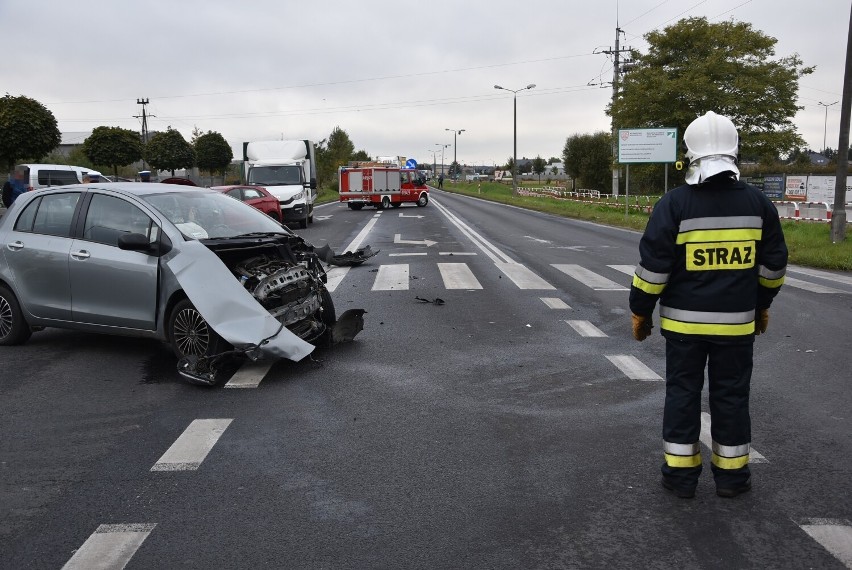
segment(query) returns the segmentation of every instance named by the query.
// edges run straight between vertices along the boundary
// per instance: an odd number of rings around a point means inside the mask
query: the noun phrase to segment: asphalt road
[[[21,347],[0,347],[0,568],[120,567],[143,568],[852,568],[852,458],[849,364],[852,275],[790,269],[790,279],[773,305],[768,333],[756,340],[752,398],[754,491],[730,501],[716,497],[704,446],[705,472],[695,500],[676,499],[659,485],[665,344],[657,333],[641,344],[631,340],[627,300],[631,266],[637,262],[638,233],[553,217],[435,191],[429,206],[354,212],[335,203],[317,208],[313,226],[299,232],[318,247],[328,243],[337,251],[368,244],[381,252],[361,267],[332,271],[330,283],[338,314],[349,308],[366,308],[364,331],[352,343],[320,349],[303,362],[264,363],[226,375],[214,389],[192,386],[179,379],[170,350],[156,342],[46,329]]]

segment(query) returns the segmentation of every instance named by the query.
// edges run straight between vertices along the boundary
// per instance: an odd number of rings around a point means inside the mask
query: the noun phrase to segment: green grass
[[[623,200],[617,205],[587,204],[543,197],[513,196],[511,186],[498,183],[454,183],[444,180],[444,190],[565,217],[592,221],[597,223],[643,231],[649,216],[647,212],[631,208],[626,217]],[[782,225],[789,252],[789,263],[817,268],[852,271],[852,226],[847,225],[847,236],[845,241],[835,244],[830,242],[830,224],[817,222],[799,222],[783,220]],[[640,197],[640,205],[645,206],[644,197]],[[631,196],[630,203],[634,204],[635,198]]]

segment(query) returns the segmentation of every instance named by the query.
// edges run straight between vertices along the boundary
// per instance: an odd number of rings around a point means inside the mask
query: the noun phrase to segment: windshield
[[[303,183],[302,174],[302,168],[298,165],[287,165],[285,166],[258,166],[252,167],[249,171],[247,184],[267,186],[286,185],[300,185]]]
[[[220,193],[195,189],[190,191],[147,195],[141,197],[159,211],[187,237],[197,239],[220,238],[228,238],[247,234],[278,233],[290,234],[291,232],[270,217],[251,206]]]

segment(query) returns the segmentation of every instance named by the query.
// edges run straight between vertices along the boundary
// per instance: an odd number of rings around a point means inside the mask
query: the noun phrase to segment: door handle
[[[24,248],[24,244],[20,241],[17,241],[7,244],[7,248],[12,251],[17,251]]]
[[[90,253],[85,250],[79,250],[81,251],[73,252],[70,254],[72,258],[83,260],[81,259],[86,259],[90,257]]]

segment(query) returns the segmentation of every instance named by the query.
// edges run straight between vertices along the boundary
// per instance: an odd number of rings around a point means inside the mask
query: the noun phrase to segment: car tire
[[[389,198],[386,196],[382,198],[381,205],[380,209],[384,210],[389,208],[391,203]]]
[[[230,345],[210,327],[200,313],[188,299],[182,299],[174,307],[169,317],[168,324],[168,338],[174,352],[179,359],[189,356],[199,357],[216,355],[229,349]]]
[[[400,203],[393,203],[390,205],[394,208],[398,208],[401,207],[402,204]]]
[[[4,286],[0,286],[0,345],[6,346],[24,344],[30,337],[32,332],[24,316],[16,297],[9,289]]]
[[[302,229],[306,229],[308,225],[308,214],[306,210],[305,215],[305,217],[299,221],[299,227]]]
[[[309,209],[308,223],[311,224],[314,222],[313,215],[313,209],[311,206]]]
[[[416,204],[417,204],[418,207],[423,207],[427,205],[428,203],[428,196],[426,193],[422,193],[419,198]]]
[[[356,211],[358,211],[362,209],[364,204],[358,203],[355,204],[350,204],[351,208]]]

